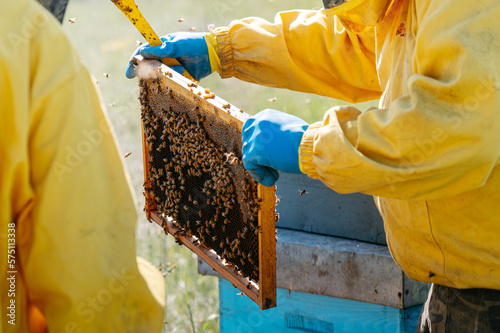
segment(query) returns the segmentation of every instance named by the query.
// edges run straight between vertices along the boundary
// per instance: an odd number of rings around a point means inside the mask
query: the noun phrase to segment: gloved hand
[[[182,75],[186,70],[195,80],[199,80],[216,70],[220,67],[216,47],[215,35],[210,33],[202,33],[176,32],[160,37],[163,43],[161,46],[151,46],[147,43],[142,45],[136,49],[129,61],[126,71],[126,76],[133,79],[136,75],[136,68],[135,56],[140,55],[147,59],[155,59],[160,60],[164,58],[176,58],[182,66],[175,66],[170,67]]]
[[[243,127],[242,136],[243,145],[242,148],[244,166],[254,179],[261,184],[265,186],[273,186],[279,177],[278,170],[291,173],[301,173],[299,166],[299,148],[303,133],[305,132],[309,125],[308,123],[298,117],[274,110],[268,109],[258,113],[254,116],[246,121]]]

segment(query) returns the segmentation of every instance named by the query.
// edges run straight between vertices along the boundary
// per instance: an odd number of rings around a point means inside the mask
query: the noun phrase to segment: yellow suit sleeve
[[[215,29],[221,65],[221,76],[224,78],[233,76],[246,81],[262,85],[318,94],[353,102],[358,102],[377,99],[381,93],[375,65],[375,40],[373,28],[368,28],[361,32],[356,33],[345,29],[340,19],[336,16],[327,16],[324,10],[317,11],[290,11],[278,13],[273,24],[261,18],[252,17],[232,22],[229,26]]]
[[[82,64],[56,20],[34,1],[21,0],[14,2],[1,1],[9,16],[0,21],[0,59],[1,85],[0,96],[5,106],[1,108],[0,141],[0,249],[7,254],[6,241],[9,226],[15,223],[15,267],[7,266],[5,260],[1,261],[1,315],[6,319],[5,307],[14,300],[16,305],[16,325],[12,326],[2,319],[3,331],[17,330],[39,332],[40,327],[27,328],[31,307],[35,306],[45,318],[48,332],[161,332],[163,326],[164,306],[164,279],[160,272],[141,260],[137,261],[135,247],[136,206],[118,149],[92,78]],[[16,292],[8,296],[7,271],[15,270]],[[28,23],[32,29],[30,34],[22,34]],[[31,320],[31,325],[43,325],[43,320]]]
[[[486,182],[500,155],[500,97],[499,93],[500,85],[498,60],[500,56],[500,36],[498,27],[499,3],[490,1],[480,4],[476,2],[462,2],[458,5],[449,1],[433,1],[429,7],[418,12],[422,15],[419,19],[411,65],[415,71],[406,82],[398,82],[398,76],[393,76],[393,86],[407,85],[409,93],[392,101],[387,109],[372,108],[362,112],[352,107],[336,107],[327,112],[322,121],[311,125],[304,135],[300,149],[301,170],[313,178],[318,178],[335,190],[342,193],[358,192],[401,199],[432,199],[448,197],[480,187]]]

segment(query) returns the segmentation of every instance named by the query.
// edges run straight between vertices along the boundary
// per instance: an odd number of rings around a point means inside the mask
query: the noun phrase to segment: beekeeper
[[[34,0],[0,0],[0,101],[0,308],[0,332],[47,332],[56,333],[101,332],[161,332],[164,312],[164,281],[160,272],[143,260],[136,260],[135,243],[136,206],[119,152],[92,80],[55,18]]]
[[[198,79],[216,70],[223,78],[232,77],[259,84],[318,94],[352,102],[380,99],[379,107],[362,111],[352,106],[334,107],[326,112],[322,121],[310,125],[297,117],[273,110],[262,111],[246,122],[243,129],[243,159],[245,166],[260,183],[271,187],[278,177],[278,171],[301,172],[320,180],[339,193],[361,192],[372,195],[384,219],[388,243],[394,259],[411,278],[433,284],[420,319],[419,332],[500,332],[500,170],[498,166],[500,153],[500,2],[494,0],[472,1],[424,0],[352,0],[336,6],[334,1],[325,1],[325,9],[281,12],[272,23],[259,18],[247,18],[205,34],[176,33],[165,36],[163,46],[142,48],[136,51],[147,58],[178,57],[184,68]],[[135,76],[133,58],[127,70],[127,77]]]

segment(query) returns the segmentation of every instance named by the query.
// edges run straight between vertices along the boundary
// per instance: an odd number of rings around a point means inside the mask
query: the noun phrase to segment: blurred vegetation
[[[144,200],[142,194],[143,169],[137,80],[126,80],[124,73],[128,59],[142,37],[128,20],[114,5],[110,0],[70,0],[63,25],[85,64],[96,79],[123,155],[131,151],[125,161],[137,199],[137,209],[140,213],[137,231],[137,253],[157,266],[165,275],[167,299],[166,332],[218,332],[218,290],[216,278],[199,276],[197,272],[197,257],[184,247],[179,247],[171,237],[166,237],[161,228],[146,221],[142,209]],[[255,0],[251,1],[231,0],[206,1],[198,0],[170,1],[150,0],[136,0],[137,4],[158,35],[194,28],[198,31],[207,31],[207,25],[226,26],[231,20],[251,16],[259,16],[271,21],[278,11],[294,9],[316,9],[323,5],[320,0]],[[324,112],[332,106],[347,103],[314,95],[258,86],[232,79],[221,80],[216,73],[200,81],[202,86],[207,87],[226,100],[252,114],[266,108],[271,108],[297,115],[309,122],[320,120]]]

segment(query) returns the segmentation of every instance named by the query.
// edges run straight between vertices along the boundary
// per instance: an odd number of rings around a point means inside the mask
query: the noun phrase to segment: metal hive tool
[[[219,98],[214,94],[171,70],[158,61],[141,61],[139,65],[141,113],[142,118],[145,179],[144,183],[146,202],[145,210],[148,218],[157,223],[176,238],[177,243],[185,245],[235,286],[257,303],[262,310],[276,306],[275,199],[275,188],[264,187],[255,182],[244,168],[241,159],[241,128],[249,115]]]

